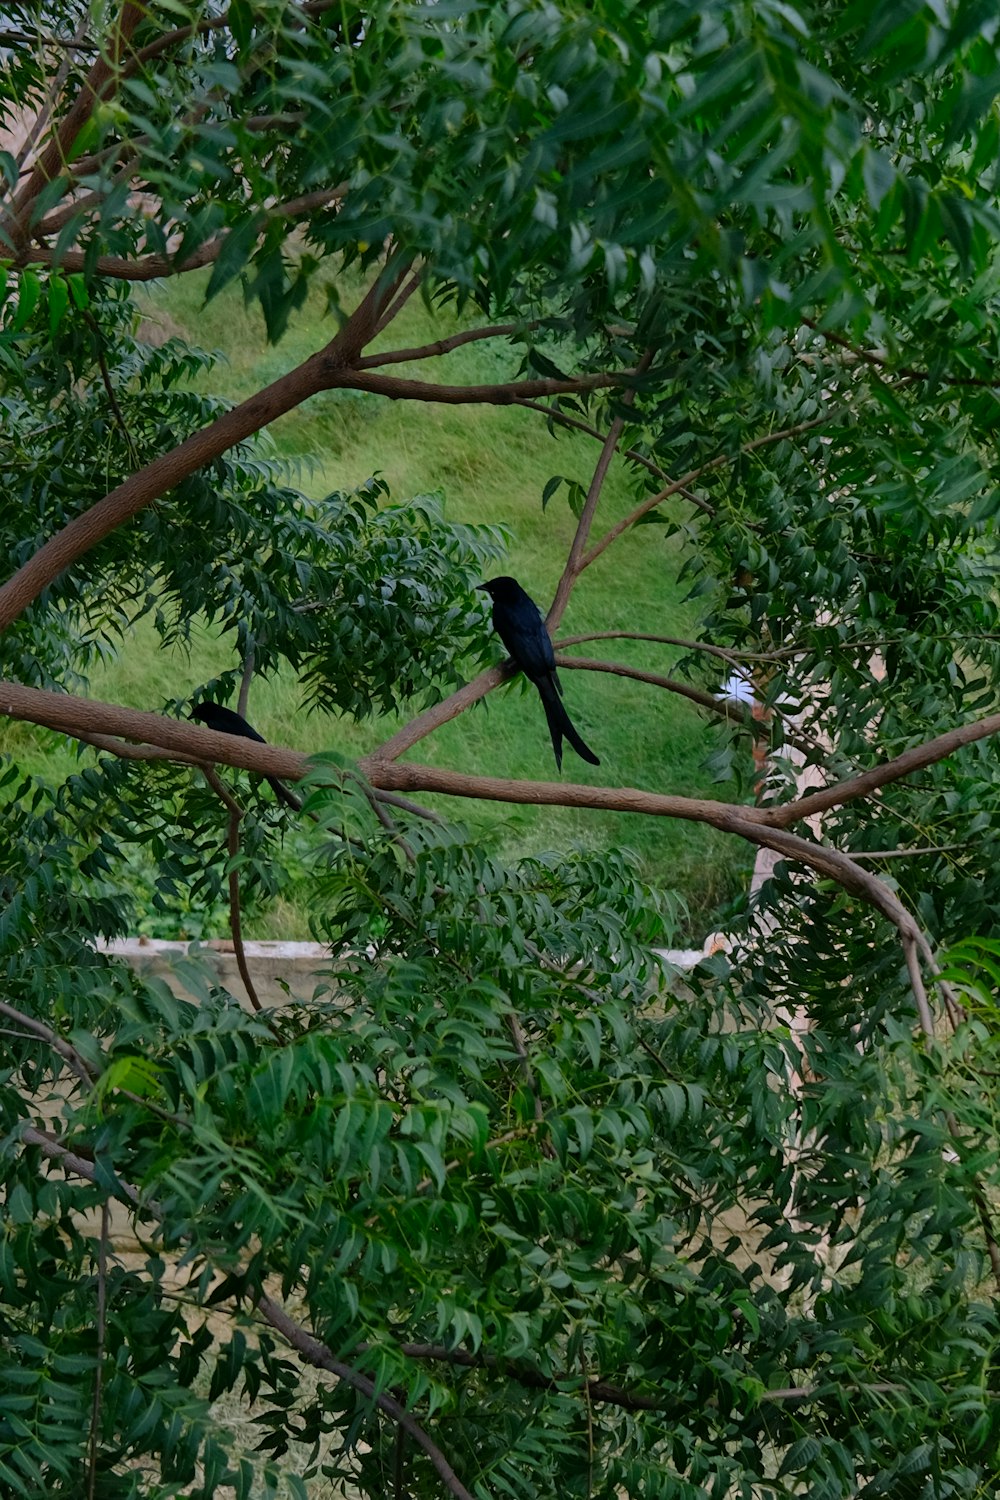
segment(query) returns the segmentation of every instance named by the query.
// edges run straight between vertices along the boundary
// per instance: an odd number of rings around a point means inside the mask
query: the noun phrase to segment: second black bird
[[[218,732],[244,737],[263,744],[268,742],[239,713],[210,701],[205,701],[196,706],[189,715],[192,720],[200,720],[209,728]],[[301,801],[290,792],[278,778],[267,774],[266,779],[280,802],[294,811],[301,811]]]
[[[575,729],[561,700],[561,689],[557,675],[554,651],[544,620],[535,602],[511,576],[501,576],[477,586],[490,595],[493,602],[492,621],[495,629],[515,664],[537,688],[545,711],[557,766],[561,770],[563,738],[567,740],[581,758],[593,765],[600,765],[599,759],[589,748]]]

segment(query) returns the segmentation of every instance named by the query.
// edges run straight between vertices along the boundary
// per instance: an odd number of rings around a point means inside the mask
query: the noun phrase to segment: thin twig
[[[230,811],[227,841],[229,860],[228,878],[230,930],[238,969],[252,1007],[259,1014],[264,1008],[255,990],[248,966],[243,942],[241,920],[238,860],[240,847],[239,832],[242,812]]]
[[[255,648],[252,638],[248,638],[248,642],[244,660],[236,711],[242,718],[246,717],[250,689],[255,669]]]
[[[860,361],[876,368],[886,374],[898,376],[901,380],[921,382],[934,382],[942,385],[991,389],[996,389],[1000,384],[1000,377],[989,377],[955,376],[944,373],[935,373],[910,366],[903,366],[893,370],[887,356],[881,352],[868,350],[853,343],[844,336],[822,327],[813,319],[805,317],[802,322],[828,342],[842,348]]]
[[[378,789],[373,789],[375,797],[386,804],[442,827],[446,826],[446,820],[436,812],[397,794]]]
[[[147,744],[132,744],[113,736],[96,733],[78,731],[70,737],[121,758],[142,761],[169,761],[181,764],[199,765],[203,763],[195,756],[186,756],[181,752]]]
[[[866,861],[884,860],[942,854],[967,849],[968,845],[964,841],[940,846],[932,845],[870,851],[862,850],[850,850],[851,856],[854,860]]]
[[[581,569],[589,567],[617,537],[634,525],[643,517],[667,499],[689,487],[706,474],[735,462],[736,458],[770,445],[840,421],[847,412],[846,406],[831,410],[816,418],[765,434],[741,444],[734,454],[723,453],[690,470],[678,480],[672,482],[634,508],[627,516],[617,523],[588,551],[581,564]]]
[[[626,639],[673,646],[716,656],[731,665],[737,666],[747,661],[771,660],[769,657],[748,653],[741,653],[707,643],[669,636],[624,630],[590,632],[562,637],[554,642],[555,650],[561,651],[570,646],[598,640]]]
[[[914,934],[900,932],[900,939],[922,1030],[928,1039],[934,1039],[934,1023],[921,973]]]
[[[230,930],[237,967],[251,1005],[255,1012],[259,1013],[265,1009],[256,992],[248,966],[242,936],[238,860],[240,848],[240,824],[245,811],[230,793],[212,766],[202,764],[200,768],[209,784],[226,806],[229,812],[227,836],[229,911]]]
[[[132,0],[126,0],[110,29],[110,45],[95,60],[79,93],[13,199],[10,214],[5,216],[4,228],[16,245],[23,241],[32,207],[38,197],[71,155],[71,148],[98,103],[115,85],[131,36],[143,17],[144,7]]]
[[[528,410],[537,411],[549,419],[569,429],[581,432],[595,439],[603,444],[607,439],[607,434],[576,416],[563,411],[558,407],[530,399],[524,399],[514,403]],[[622,450],[623,456],[644,467],[658,479],[668,480],[668,473],[647,456],[634,449]]]
[[[31,245],[15,257],[14,264],[55,265],[68,272],[90,269],[94,274],[112,279],[136,282],[148,282],[201,269],[217,260],[227,244],[229,234],[222,234],[205,241],[181,261],[169,254],[153,254],[133,258],[103,254],[90,261],[87,251],[68,248],[57,250],[45,245]],[[332,205],[344,195],[342,186],[277,205],[259,214],[261,234],[269,221],[278,217],[297,217],[321,205]],[[77,200],[61,211],[66,221],[85,209],[90,200]],[[59,226],[59,219],[54,215],[51,224],[47,221],[32,233],[36,235],[54,233]],[[96,202],[103,201],[108,192],[91,195]]]
[[[81,315],[93,334],[97,359],[108,401],[116,422],[125,442],[133,467],[139,469],[141,462],[138,449],[126,422],[115,391],[106,357],[103,332],[94,316],[86,309],[81,309]]]
[[[110,1219],[109,1201],[106,1197],[102,1204],[98,1259],[94,1393],[91,1412],[87,1495],[89,1500],[95,1500],[96,1490],[104,1354],[106,1331],[107,1257]]]
[[[36,113],[35,117],[15,155],[16,176],[20,178],[31,159],[36,142],[46,128],[68,75],[72,61],[72,51],[81,50],[88,19],[84,18],[78,25],[72,41],[62,42],[52,39],[55,45],[66,47],[66,53],[50,83]],[[25,38],[23,44],[31,45],[31,38]]]
[[[524,1031],[516,1014],[512,1011],[507,1014],[507,1020],[515,1052],[519,1060],[519,1066],[526,1086],[532,1097],[536,1124],[542,1124],[544,1120],[544,1112],[528,1053]],[[551,1159],[555,1157],[556,1153],[551,1141],[539,1135],[539,1142],[542,1153]]]
[[[523,331],[537,327],[535,323],[521,324],[512,323],[465,330],[425,345],[396,350],[364,357],[357,362],[357,369],[369,369],[391,364],[413,362],[444,355],[469,343],[490,338],[503,337],[510,338]]]

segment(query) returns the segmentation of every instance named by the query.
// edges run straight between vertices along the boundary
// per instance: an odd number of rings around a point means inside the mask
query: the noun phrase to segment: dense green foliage
[[[713,759],[737,806],[672,805],[671,814],[733,828],[783,856],[729,947],[682,981],[650,951],[675,931],[676,893],[646,890],[628,854],[579,850],[505,861],[462,830],[378,799],[379,757],[360,776],[335,744],[305,780],[315,921],[331,952],[317,993],[253,1014],[217,986],[197,951],[178,967],[190,1000],[110,959],[94,940],[126,932],[137,916],[132,852],[141,846],[159,896],[198,905],[276,894],[289,816],[243,779],[241,818],[189,766],[105,740],[57,785],[9,760],[0,776],[0,1170],[0,1490],[15,1497],[305,1494],[341,1477],[368,1495],[687,1500],[796,1495],[930,1500],[992,1494],[1000,1475],[996,1107],[1000,785],[990,738],[955,737],[911,774],[841,796],[796,841],[753,806],[747,725],[733,722]],[[17,4],[0,55],[0,109],[12,126],[53,104],[35,147],[2,152],[0,528],[12,578],[0,590],[0,666],[15,685],[73,693],[141,617],[167,646],[208,620],[239,661],[196,692],[233,701],[243,673],[294,672],[307,705],[390,722],[431,707],[498,654],[472,585],[503,551],[502,526],[459,526],[428,496],[400,503],[379,484],[312,499],[253,434],[313,392],[450,404],[541,403],[539,421],[619,431],[634,507],[589,511],[581,484],[546,486],[549,511],[569,499],[584,570],[641,521],[670,529],[701,623],[679,669],[703,694],[741,665],[750,672],[772,754],[760,801],[779,810],[802,763],[829,785],[982,716],[996,701],[999,32],[983,0],[915,4],[435,3],[84,6]],[[236,281],[276,343],[312,291],[331,308],[310,359],[235,407],[203,393],[204,356],[179,337],[155,349],[138,339],[130,281],[202,266],[210,299]],[[392,321],[407,294],[455,309],[457,339],[504,341],[495,380],[455,384],[426,370],[444,349],[394,347]],[[215,1405],[226,1396],[251,1406],[258,1446],[242,1452]],[[642,764],[657,709],[631,735],[643,785],[670,793],[670,768]],[[0,710],[47,723],[51,698],[6,688]],[[108,1204],[143,1246],[129,1257],[109,1247]],[[83,741],[116,728],[74,699]],[[78,539],[46,573],[44,542]],[[103,531],[107,495],[135,499]],[[613,806],[665,812],[610,788]],[[468,792],[446,771],[417,785]],[[479,796],[520,794],[479,777]]]

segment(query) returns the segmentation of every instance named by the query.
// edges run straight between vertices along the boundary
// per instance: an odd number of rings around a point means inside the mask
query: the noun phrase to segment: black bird
[[[189,715],[192,720],[200,720],[213,731],[244,737],[263,744],[267,742],[239,713],[210,701],[205,701],[196,706]],[[294,811],[301,811],[302,803],[275,777],[267,774],[266,779],[280,802]]]
[[[492,623],[514,663],[537,688],[545,711],[557,766],[561,770],[563,737],[567,739],[579,756],[590,764],[600,765],[599,759],[589,748],[575,729],[562,702],[552,643],[543,618],[535,602],[511,576],[500,576],[476,587],[489,594],[493,602]]]

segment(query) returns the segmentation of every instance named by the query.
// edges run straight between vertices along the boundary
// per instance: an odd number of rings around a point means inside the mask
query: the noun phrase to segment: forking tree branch
[[[788,825],[873,792],[915,770],[937,762],[964,745],[1000,732],[1000,713],[952,730],[852,779],[789,803],[759,807],[660,794],[634,788],[507,780],[388,760],[375,752],[359,761],[359,769],[374,788],[391,792],[422,792],[519,804],[595,808],[704,823],[802,863],[865,900],[893,923],[902,938],[917,944],[933,975],[936,967],[927,938],[887,885],[845,853],[788,832]],[[180,758],[212,761],[296,781],[304,775],[310,762],[302,753],[217,732],[171,718],[12,683],[0,682],[0,714],[46,726],[66,734],[117,735],[179,752]],[[933,1024],[923,990],[914,992],[923,1027],[933,1034]],[[501,669],[493,668],[491,673],[503,680]]]
[[[388,376],[356,368],[363,349],[383,326],[386,311],[401,304],[398,294],[409,269],[408,259],[391,261],[332,340],[302,363],[144,467],[51,536],[0,589],[0,632],[8,626],[66,569],[98,543],[186,477],[320,391],[335,389],[369,390],[396,399],[416,399],[454,404],[512,404],[520,394],[540,394],[557,390],[582,392],[627,383],[633,372],[627,370],[582,376],[576,380],[532,380],[470,386],[451,386]]]
[[[353,1366],[335,1357],[330,1349],[299,1323],[272,1297],[264,1294],[257,1299],[256,1309],[265,1322],[272,1327],[313,1367],[327,1371],[357,1390],[411,1436],[428,1457],[454,1500],[473,1500],[473,1496],[461,1481],[445,1455],[420,1423],[392,1396],[379,1390],[372,1379]],[[107,1189],[107,1175],[99,1175],[93,1162],[63,1146],[61,1142],[33,1126],[25,1125],[20,1128],[20,1141],[38,1151],[69,1174]],[[162,1217],[161,1205],[144,1197],[136,1188],[116,1175],[117,1191],[114,1195],[130,1207],[154,1219]]]

